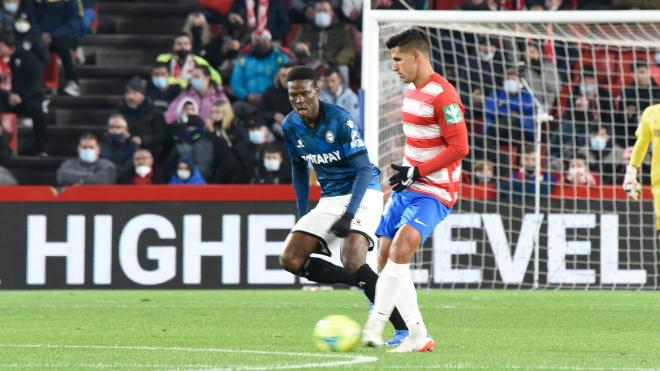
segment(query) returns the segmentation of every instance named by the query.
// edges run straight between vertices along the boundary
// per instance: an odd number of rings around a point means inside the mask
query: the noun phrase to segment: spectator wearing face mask
[[[174,37],[172,52],[168,53],[164,53],[157,56],[156,61],[160,63],[164,63],[169,66],[169,85],[179,84],[182,89],[186,89],[193,74],[195,67],[199,66],[203,66],[207,68],[214,83],[220,86],[222,85],[222,80],[220,75],[214,68],[210,66],[207,60],[200,56],[193,54],[192,49],[192,40],[190,35],[182,31]]]
[[[183,157],[190,158],[197,166],[201,175],[206,179],[210,179],[213,174],[213,168],[214,152],[213,145],[208,135],[205,135],[205,123],[198,115],[186,115],[185,122],[178,124],[174,126],[174,134],[175,148],[170,157],[174,159]],[[172,161],[167,162],[172,164]]]
[[[162,114],[145,95],[146,94],[144,82],[139,77],[135,76],[128,83],[125,90],[124,99],[118,111],[126,119],[131,135],[131,140],[142,148],[148,149],[154,156],[158,164],[171,150],[172,143],[170,132],[166,125]]]
[[[626,124],[616,126],[617,142],[624,147],[633,146],[636,140],[635,134],[641,114],[649,105],[660,102],[660,86],[652,79],[649,67],[645,62],[637,62],[633,64],[634,74],[634,80],[624,88],[622,96],[623,116],[619,121]]]
[[[118,180],[118,184],[148,185],[153,184],[166,184],[167,180],[164,173],[161,171],[160,167],[154,166],[154,159],[150,151],[146,149],[138,149],[132,157],[132,162],[125,167],[119,175]]]
[[[311,54],[309,45],[305,42],[301,41],[294,41],[290,47],[293,53],[295,58],[294,63],[297,66],[302,66],[307,67],[315,71],[316,76],[318,81],[322,81],[325,74],[326,66],[319,60],[314,58]]]
[[[580,149],[578,153],[586,158],[589,167],[592,171],[600,176],[603,184],[609,184],[618,183],[620,179],[625,171],[626,163],[623,156],[624,150],[610,137],[610,129],[605,126],[593,125],[589,131],[589,144]]]
[[[323,88],[320,94],[320,99],[324,101],[338,106],[349,112],[354,121],[360,126],[359,121],[359,101],[357,96],[343,81],[340,72],[337,68],[331,68],[326,70]]]
[[[319,0],[314,6],[314,19],[305,23],[298,33],[295,40],[305,42],[310,48],[311,55],[316,59],[325,64],[339,68],[345,81],[348,81],[348,66],[351,65],[355,57],[355,46],[351,30],[347,24],[337,18],[334,10],[331,4],[328,0]]]
[[[214,158],[213,174],[211,179],[211,183],[222,184],[235,184],[247,182],[248,178],[247,170],[244,165],[244,159],[250,159],[253,155],[249,152],[251,147],[247,139],[247,135],[242,127],[236,124],[236,118],[233,110],[231,106],[228,102],[216,102],[212,109],[211,119],[207,126],[207,134],[213,146]]]
[[[126,120],[121,114],[116,113],[111,115],[108,121],[108,131],[104,134],[101,146],[101,158],[109,160],[114,163],[119,173],[124,166],[130,162],[134,153],[140,148],[137,144],[129,139],[131,137]]]
[[[208,184],[202,176],[199,170],[192,159],[188,158],[181,158],[177,164],[176,169],[173,173],[171,178],[169,182],[170,185],[203,185]]]
[[[192,79],[189,88],[184,91],[171,102],[165,114],[165,119],[168,124],[176,122],[178,106],[180,108],[180,102],[189,100],[194,102],[198,109],[198,115],[204,120],[210,119],[211,110],[214,103],[218,101],[226,101],[228,100],[223,90],[222,86],[217,85],[212,79],[210,69],[204,66],[198,66],[193,69]]]
[[[47,63],[49,57],[47,49],[42,40],[38,35],[31,31],[32,29],[30,21],[26,13],[18,13],[15,18],[14,25],[14,31],[17,45],[19,45],[24,49],[33,53],[36,58],[41,62],[45,64]]]
[[[170,85],[169,82],[169,73],[168,66],[163,63],[157,63],[152,67],[151,74],[151,78],[147,84],[145,92],[145,96],[151,101],[156,109],[162,112],[165,112],[169,105],[181,92],[180,84]]]
[[[472,174],[472,183],[478,185],[495,185],[495,168],[494,164],[490,161],[486,160],[479,160],[474,163]]]
[[[2,33],[12,33],[14,30],[14,24],[20,9],[21,5],[21,0],[3,0],[2,3],[3,6],[0,10],[0,29]]]
[[[533,145],[526,145],[521,156],[520,168],[513,172],[511,179],[507,182],[503,183],[501,188],[502,192],[502,197],[506,198],[510,197],[514,199],[532,198],[536,195],[535,186],[536,179],[535,172],[536,168],[535,149]],[[540,192],[541,197],[546,197],[550,195],[557,181],[556,177],[543,169],[539,169],[542,177]]]
[[[564,183],[569,185],[584,186],[590,186],[599,185],[599,177],[590,171],[585,156],[581,154],[576,154],[575,157],[570,160],[568,171],[564,176]]]
[[[210,44],[212,40],[212,34],[206,18],[202,12],[197,11],[189,14],[183,27],[183,31],[192,37],[192,51],[194,55],[205,57],[207,53],[207,48]]]
[[[542,106],[545,112],[550,112],[555,102],[559,88],[558,83],[559,79],[556,64],[551,60],[544,59],[538,43],[533,40],[527,41],[525,52],[525,67],[524,77],[536,98]]]
[[[115,166],[111,161],[99,158],[101,150],[99,146],[97,138],[93,134],[87,133],[80,136],[78,148],[79,157],[74,159],[69,159],[63,162],[57,171],[57,183],[61,186],[66,186],[80,184],[114,184],[116,181],[116,171]]]
[[[287,62],[290,58],[279,47],[273,46],[271,36],[268,30],[257,31],[253,35],[253,42],[254,48],[248,54],[239,57],[234,66],[231,78],[231,86],[235,98],[246,103],[258,108],[262,100],[262,94],[273,84],[274,78],[279,68]]]
[[[266,30],[270,31],[273,40],[281,44],[288,33],[290,28],[290,22],[286,7],[281,0],[234,0],[228,14],[230,26],[235,32],[244,37],[249,36],[252,32],[260,30]]]
[[[598,116],[590,106],[591,103],[586,96],[576,96],[572,105],[572,109],[567,110],[563,113],[560,127],[556,129],[551,139],[551,144],[550,155],[556,158],[564,156],[569,157],[579,148],[586,144],[587,130],[591,122],[599,122]]]
[[[260,121],[253,119],[247,122],[249,143],[248,144],[248,157],[243,160],[248,173],[248,179],[252,178],[254,169],[259,165],[263,158],[263,151],[268,144],[274,142],[275,138],[267,125]]]
[[[274,80],[274,84],[264,92],[260,111],[262,116],[262,121],[270,124],[271,130],[279,140],[283,140],[282,122],[284,118],[292,109],[288,94],[287,76],[293,65],[288,63],[280,68]]]
[[[255,171],[250,183],[255,184],[291,184],[291,164],[285,159],[283,147],[278,143],[274,142],[269,144],[264,148],[263,155],[263,159],[258,166],[254,169]]]
[[[582,70],[581,82],[577,85],[573,91],[573,95],[577,96],[581,95],[586,97],[590,102],[590,106],[600,122],[608,124],[613,124],[612,98],[610,92],[599,84],[592,66],[585,66]]]

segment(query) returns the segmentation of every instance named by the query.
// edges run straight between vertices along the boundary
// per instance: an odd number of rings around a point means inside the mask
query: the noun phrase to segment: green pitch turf
[[[471,370],[600,370],[637,371],[660,370],[660,292],[474,291],[421,290],[419,300],[427,325],[439,345],[437,351],[425,354],[387,354],[384,349],[359,349],[352,354],[320,353],[314,348],[311,333],[317,320],[329,314],[345,314],[363,324],[367,314],[366,301],[358,291],[308,292],[300,290],[269,291],[44,291],[0,292],[0,369],[53,370],[109,369],[132,370],[196,370],[347,369],[416,369],[433,368]]]

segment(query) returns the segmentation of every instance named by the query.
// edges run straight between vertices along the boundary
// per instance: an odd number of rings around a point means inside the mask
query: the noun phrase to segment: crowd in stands
[[[291,110],[286,87],[286,75],[293,66],[304,65],[317,71],[322,100],[342,106],[359,122],[359,102],[356,94],[360,79],[362,1],[354,0],[200,0],[200,9],[181,21],[181,31],[172,38],[171,49],[154,56],[150,76],[135,76],[126,82],[123,99],[107,120],[107,131],[100,137],[85,133],[78,140],[78,157],[66,160],[57,171],[57,183],[62,186],[77,184],[279,184],[291,182],[291,165],[283,140],[281,123]],[[436,69],[455,84],[462,97],[471,127],[474,153],[468,161],[466,181],[478,184],[500,184],[503,188],[525,193],[533,182],[534,139],[539,135],[544,136],[543,164],[549,168],[543,179],[549,190],[554,183],[595,184],[617,181],[634,139],[634,129],[640,112],[651,103],[660,101],[660,53],[632,61],[635,78],[615,92],[603,85],[598,71],[574,58],[577,45],[556,45],[551,56],[542,41],[473,34],[462,44],[449,36],[443,41]],[[43,68],[51,51],[59,56],[65,76],[59,94],[79,96],[75,51],[96,17],[94,1],[3,0],[0,12],[0,109],[32,119],[37,153],[44,157],[47,138],[44,110]],[[511,0],[453,0],[456,10],[560,10],[593,9],[603,6],[646,6],[643,1]],[[441,1],[371,0],[373,9],[411,9],[444,8]],[[558,116],[554,130],[537,134],[535,123],[540,110]],[[0,157],[7,158],[5,139],[0,129]]]

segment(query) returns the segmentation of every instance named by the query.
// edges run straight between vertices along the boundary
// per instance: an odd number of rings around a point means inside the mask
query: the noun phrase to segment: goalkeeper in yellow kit
[[[623,188],[630,197],[637,200],[641,194],[641,186],[638,181],[638,171],[647,152],[649,144],[653,139],[653,149],[651,167],[651,183],[654,200],[654,205],[656,225],[656,231],[660,234],[660,104],[655,104],[646,108],[643,113],[636,133],[637,139],[632,152],[623,183]]]

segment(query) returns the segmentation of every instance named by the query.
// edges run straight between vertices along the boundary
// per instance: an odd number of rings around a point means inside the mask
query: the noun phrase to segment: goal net
[[[365,89],[365,134],[373,161],[383,170],[383,185],[391,174],[389,165],[402,161],[404,142],[401,121],[404,85],[391,69],[389,50],[384,46],[387,38],[412,26],[425,30],[431,44],[434,69],[454,84],[464,104],[471,152],[463,161],[461,199],[450,216],[439,226],[415,257],[413,278],[422,286],[436,287],[503,288],[534,287],[549,288],[656,289],[660,283],[657,239],[650,187],[650,153],[642,166],[642,182],[646,187],[643,201],[628,200],[620,188],[642,110],[651,104],[660,102],[660,12],[495,12],[371,11],[365,14],[363,64],[363,85]]]

